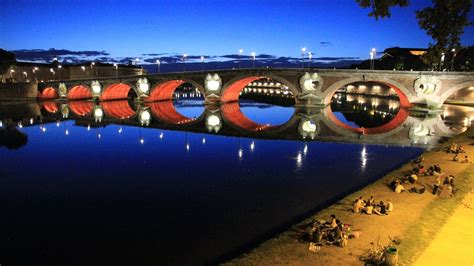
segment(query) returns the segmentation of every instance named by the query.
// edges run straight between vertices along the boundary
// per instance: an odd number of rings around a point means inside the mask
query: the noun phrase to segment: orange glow
[[[150,108],[153,115],[159,120],[168,123],[175,124],[186,124],[191,122],[195,120],[194,118],[189,118],[177,112],[174,106],[172,101],[161,101],[159,102],[155,102],[146,104],[151,107]]]
[[[118,84],[113,84],[107,87],[103,92],[101,96],[101,100],[126,99],[128,98],[128,96],[129,92],[131,88],[129,85],[121,83]]]
[[[49,88],[44,89],[41,95],[41,98],[44,99],[54,99],[59,98],[59,96],[56,90],[52,87],[47,87]]]
[[[127,100],[121,100],[119,101],[112,101],[102,102],[101,104],[102,108],[107,116],[119,119],[126,119],[134,115],[135,115],[135,111],[131,108]]]
[[[238,101],[240,92],[250,83],[255,81],[261,79],[261,77],[253,76],[245,78],[244,78],[235,82],[232,84],[226,89],[221,97],[221,101],[223,102],[227,102]]]
[[[274,128],[274,126],[258,124],[248,118],[244,115],[240,109],[238,102],[233,102],[222,105],[221,110],[223,115],[226,120],[235,126],[244,129],[251,131],[262,131]]]
[[[43,102],[43,107],[47,112],[52,113],[56,113],[59,109],[58,103],[54,102]]]
[[[67,98],[72,100],[79,99],[88,99],[92,98],[92,94],[87,87],[80,85],[76,86],[74,86],[69,92],[67,96]]]
[[[69,102],[68,106],[73,113],[80,116],[84,116],[88,114],[92,111],[93,107],[93,103],[92,102],[80,101],[71,101],[73,102]]]
[[[166,100],[170,100],[173,98],[173,94],[176,88],[186,82],[183,80],[171,80],[162,83],[158,85],[152,89],[150,95],[147,99],[147,101],[153,102],[154,101]]]

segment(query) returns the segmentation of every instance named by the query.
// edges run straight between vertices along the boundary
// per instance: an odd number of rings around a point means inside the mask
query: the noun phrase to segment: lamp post
[[[443,66],[445,59],[445,53],[443,52],[441,53],[440,64],[440,72],[443,68]]]
[[[24,71],[23,74],[25,77],[25,82],[27,82],[27,72]]]
[[[311,68],[312,54],[312,52],[308,52],[309,64],[309,68]]]
[[[241,47],[239,50],[239,63],[238,61],[239,70],[241,67],[241,59],[243,51],[243,50]]]
[[[96,76],[95,75],[93,67],[95,66],[95,62],[92,62],[90,65],[91,70],[92,74],[92,77]]]
[[[52,81],[53,80],[55,80],[55,72],[53,68],[50,68],[50,72],[52,73],[53,77]]]
[[[119,64],[115,63],[113,65],[115,68],[115,76],[118,77],[118,65]]]
[[[37,71],[40,69],[38,67],[34,67],[32,71],[36,82],[37,82],[36,70]]]
[[[203,56],[200,57],[202,65],[202,69],[204,72],[205,64],[205,57]]]
[[[16,70],[12,69],[10,71],[10,77],[13,82],[13,74],[15,71]]]
[[[255,68],[256,54],[255,52],[252,52],[251,55],[253,59],[253,68]]]
[[[370,65],[370,69],[373,70],[374,68],[374,60],[376,53],[376,49],[374,48],[372,48],[370,52],[370,60],[371,58]]]
[[[158,72],[156,73],[160,73],[160,67],[161,63],[159,59],[157,60],[156,61],[157,66],[157,70]]]
[[[58,72],[59,80],[61,80],[61,72],[62,66],[60,65],[58,65]]]
[[[304,46],[302,49],[301,47],[301,51],[302,61],[301,59],[302,64],[302,68],[304,68],[304,57],[306,52],[306,48]]]
[[[187,55],[185,52],[182,57],[183,63],[183,72],[187,71],[185,69],[185,63],[187,56]]]
[[[451,51],[453,54],[451,62],[451,71],[454,71],[454,61],[456,54],[456,49],[454,48],[453,47]]]

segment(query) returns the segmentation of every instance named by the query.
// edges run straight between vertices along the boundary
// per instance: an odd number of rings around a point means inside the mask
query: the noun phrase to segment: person
[[[426,174],[426,170],[423,164],[419,164],[418,169],[418,174],[420,175],[424,175]]]
[[[446,176],[443,182],[443,185],[449,185],[450,181],[449,182],[449,178],[450,177]]]
[[[360,198],[356,199],[353,204],[353,212],[355,213],[359,213],[360,211],[363,207],[363,200],[361,196]]]
[[[437,195],[439,188],[441,184],[441,176],[439,175],[437,175],[434,182],[434,185],[432,193],[433,195]]]
[[[452,185],[450,186],[454,188],[454,181],[455,177],[453,175],[449,175],[449,184]]]
[[[457,142],[453,142],[448,151],[448,153],[457,153],[458,149],[458,147],[456,143]]]
[[[333,214],[330,215],[330,220],[329,224],[330,222],[330,227],[333,228],[337,227],[337,220],[335,215]]]
[[[458,154],[456,153],[453,158],[452,160],[456,162],[458,162],[459,161]]]
[[[441,173],[441,168],[439,164],[435,164],[434,167],[434,174],[436,175],[440,175]]]
[[[405,189],[399,182],[397,185],[396,183],[395,192],[396,193],[400,193],[406,190]]]
[[[367,205],[367,206],[363,208],[363,212],[369,215],[371,215],[373,212],[374,206],[372,205]]]
[[[379,201],[381,202],[375,207],[373,211],[375,214],[382,215],[387,215],[387,211],[385,203],[383,201]]]
[[[375,200],[373,196],[369,196],[371,197],[367,200],[366,206],[371,205],[373,206],[375,204]]]
[[[408,179],[410,183],[414,184],[417,180],[418,178],[416,174],[414,173],[416,172],[412,172],[409,176]]]
[[[393,203],[389,200],[387,198],[386,203],[386,208],[387,212],[392,212],[394,207]]]
[[[457,152],[458,153],[465,153],[464,146],[463,145],[459,145]]]
[[[465,155],[463,161],[462,159],[461,163],[469,163],[470,161],[467,155]]]

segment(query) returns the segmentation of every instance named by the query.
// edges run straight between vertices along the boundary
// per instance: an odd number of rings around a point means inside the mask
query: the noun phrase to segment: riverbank
[[[404,265],[412,265],[430,244],[468,194],[474,186],[474,165],[452,161],[453,155],[443,151],[453,141],[463,144],[468,155],[474,158],[474,130],[471,128],[466,132],[454,138],[447,143],[440,144],[439,148],[425,153],[424,166],[439,163],[445,176],[451,174],[456,177],[455,182],[456,194],[449,198],[441,198],[431,193],[434,180],[434,176],[421,176],[416,183],[417,187],[426,186],[426,192],[422,194],[412,193],[395,194],[387,185],[397,177],[401,177],[403,173],[413,168],[414,164],[410,162],[398,169],[389,173],[382,178],[368,186],[348,196],[329,207],[318,212],[287,231],[263,243],[257,248],[224,264],[229,265],[270,265],[281,264],[304,265],[362,265],[360,258],[372,247],[370,243],[379,240],[381,244],[386,245],[389,241],[389,237],[398,237],[402,243],[398,246],[399,252],[399,264]],[[299,242],[296,233],[296,228],[315,219],[321,219],[328,220],[332,213],[344,223],[351,224],[355,230],[360,230],[361,234],[359,238],[348,240],[348,247],[324,246],[319,251],[313,252],[308,251],[309,242]],[[373,195],[376,201],[389,200],[394,204],[394,210],[390,215],[384,216],[351,213],[352,202],[360,196],[367,198]],[[449,252],[451,250],[439,250],[438,253]],[[406,188],[413,187],[407,184]]]

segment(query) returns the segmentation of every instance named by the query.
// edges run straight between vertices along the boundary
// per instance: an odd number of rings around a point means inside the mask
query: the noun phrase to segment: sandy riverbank
[[[304,224],[314,219],[323,219],[328,220],[330,215],[334,214],[344,223],[352,224],[354,229],[359,229],[362,233],[358,239],[350,239],[347,247],[325,246],[315,253],[308,251],[308,242],[298,242],[295,231],[296,225],[291,229],[263,243],[257,248],[224,264],[229,265],[273,265],[278,264],[307,265],[363,265],[359,258],[371,247],[370,242],[380,239],[381,244],[388,244],[389,237],[399,237],[402,243],[399,247],[399,261],[401,265],[411,265],[429,245],[457,207],[474,186],[473,176],[474,170],[474,165],[452,161],[453,155],[442,151],[454,141],[464,145],[466,151],[470,158],[474,158],[474,129],[471,128],[468,132],[458,136],[446,143],[440,144],[438,149],[424,153],[426,167],[439,162],[444,174],[451,174],[455,176],[459,191],[453,198],[441,198],[431,194],[434,177],[430,176],[421,176],[417,182],[417,187],[423,185],[428,189],[424,194],[408,193],[395,194],[388,186],[391,181],[414,167],[414,163],[408,163],[399,169],[394,171],[372,184],[348,196],[329,207],[313,215],[300,224]],[[376,201],[390,199],[394,204],[394,211],[388,216],[357,214],[348,211],[352,206],[352,201],[360,196],[367,198],[373,195]],[[406,188],[411,188],[409,184]]]

